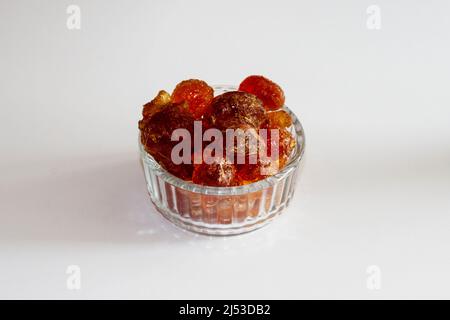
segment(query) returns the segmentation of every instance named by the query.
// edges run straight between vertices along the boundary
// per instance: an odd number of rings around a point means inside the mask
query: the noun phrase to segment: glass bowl
[[[209,235],[235,235],[251,231],[266,225],[282,212],[288,205],[294,193],[299,166],[305,148],[305,138],[303,128],[296,116],[285,105],[283,109],[291,115],[293,124],[289,129],[296,139],[296,145],[287,164],[279,173],[256,182],[242,186],[232,187],[213,187],[199,185],[176,177],[160,166],[150,154],[145,151],[144,147],[139,139],[140,152],[148,190],[152,202],[156,208],[163,216],[176,225],[186,230]],[[216,95],[237,89],[232,86],[221,85],[213,87]]]

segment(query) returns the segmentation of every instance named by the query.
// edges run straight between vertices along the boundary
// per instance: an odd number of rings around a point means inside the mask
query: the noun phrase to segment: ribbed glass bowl
[[[305,148],[305,138],[302,126],[298,119],[285,105],[284,109],[292,116],[293,124],[289,129],[296,138],[296,145],[286,166],[277,174],[247,185],[234,187],[212,187],[199,185],[176,177],[160,166],[150,154],[146,152],[139,138],[140,152],[148,190],[152,201],[158,211],[166,218],[177,226],[194,232],[211,235],[236,235],[257,229],[269,223],[287,207],[294,193],[299,166]],[[234,86],[214,86],[215,95],[236,90]]]

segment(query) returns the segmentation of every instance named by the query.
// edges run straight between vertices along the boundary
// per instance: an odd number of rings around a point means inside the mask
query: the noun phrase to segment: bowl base
[[[277,216],[281,214],[288,205],[290,200],[289,198],[285,205],[279,206],[274,211],[269,213],[258,219],[253,218],[248,221],[244,221],[240,223],[209,225],[200,221],[195,221],[189,218],[186,218],[161,207],[152,201],[152,203],[158,212],[165,218],[181,229],[200,234],[216,236],[226,236],[244,234],[261,228],[267,225],[274,220]]]

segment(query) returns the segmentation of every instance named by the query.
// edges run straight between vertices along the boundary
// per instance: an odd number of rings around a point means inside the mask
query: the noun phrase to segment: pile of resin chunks
[[[295,146],[295,140],[288,129],[293,124],[290,115],[282,109],[285,99],[283,91],[277,84],[262,76],[253,75],[246,78],[240,85],[238,91],[230,91],[214,97],[214,90],[205,81],[194,79],[183,81],[177,85],[171,95],[165,91],[160,91],[154,99],[143,107],[143,119],[138,123],[141,134],[141,141],[146,151],[166,170],[177,177],[198,184],[219,187],[239,186],[257,181],[279,172],[286,164]],[[224,138],[221,142],[224,152],[206,152],[207,146],[216,139],[202,143],[200,158],[194,146],[194,123],[201,124],[202,134],[213,128],[222,133]],[[190,155],[192,161],[175,164],[171,157],[173,148],[178,144],[179,140],[172,141],[172,133],[179,128],[186,129],[192,139]],[[230,145],[225,143],[228,129],[240,130],[255,133],[258,144],[251,143],[247,136],[239,146],[237,139],[230,152]],[[233,152],[240,153],[246,162],[235,161],[237,157]],[[268,157],[260,157],[258,151],[263,147]],[[258,133],[266,131],[265,140]],[[272,156],[275,149],[278,154],[277,158]],[[278,132],[273,136],[271,132]]]

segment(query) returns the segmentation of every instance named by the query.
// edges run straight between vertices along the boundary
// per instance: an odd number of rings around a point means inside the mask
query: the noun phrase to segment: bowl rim
[[[145,149],[141,141],[140,130],[138,136],[138,140],[142,163],[150,167],[153,173],[168,183],[186,191],[210,195],[239,195],[257,191],[268,188],[275,185],[280,181],[292,173],[298,166],[303,156],[305,148],[305,136],[303,127],[296,115],[284,104],[281,110],[285,110],[291,117],[293,121],[293,125],[296,135],[296,146],[290,160],[282,170],[275,174],[264,179],[241,186],[225,187],[221,187],[207,186],[196,184],[191,181],[184,180],[175,176],[162,167]],[[236,91],[237,87],[229,85],[215,85],[211,87],[216,91]]]

